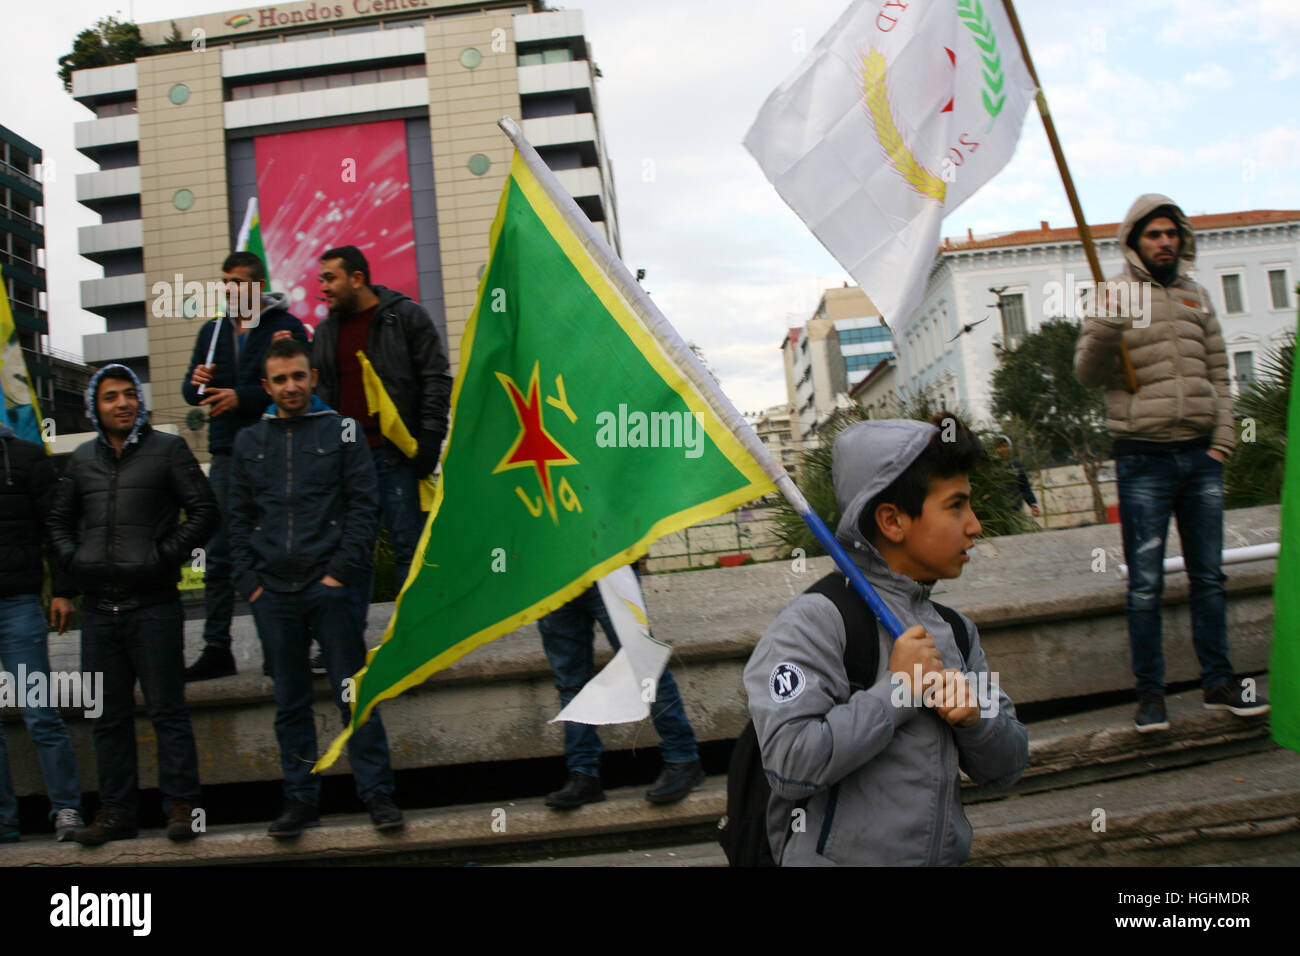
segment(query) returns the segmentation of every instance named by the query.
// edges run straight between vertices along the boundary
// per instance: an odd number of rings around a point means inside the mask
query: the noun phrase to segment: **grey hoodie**
[[[767,825],[774,858],[784,865],[957,865],[968,858],[972,831],[961,807],[959,767],[984,788],[1006,787],[1018,780],[1028,761],[1028,736],[1006,694],[998,689],[996,707],[988,706],[973,727],[952,728],[932,709],[896,703],[888,665],[893,641],[879,624],[880,662],[875,684],[852,694],[843,661],[846,638],[842,616],[823,594],[803,594],[785,607],[762,636],[744,672],[749,704],[772,792]],[[836,536],[905,629],[921,623],[933,638],[946,667],[962,668],[961,656],[950,629],[929,600],[929,587],[893,572],[857,529],[858,517],[865,505],[913,462],[938,430],[924,422],[896,420],[863,422],[846,429],[835,443],[832,474],[843,517]],[[976,627],[966,619],[971,650],[965,669],[974,676],[989,671]]]

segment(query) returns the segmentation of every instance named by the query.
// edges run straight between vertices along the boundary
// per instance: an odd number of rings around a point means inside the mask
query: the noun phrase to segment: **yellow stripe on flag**
[[[356,353],[362,370],[363,386],[369,414],[378,415],[381,433],[409,458],[414,458],[418,450],[418,441],[411,435],[377,373],[362,350]],[[420,481],[420,507],[422,511],[430,511],[434,501],[436,482],[431,476]]]

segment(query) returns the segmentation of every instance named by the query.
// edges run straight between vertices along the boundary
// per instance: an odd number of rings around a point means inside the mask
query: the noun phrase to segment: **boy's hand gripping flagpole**
[[[611,279],[645,325],[676,363],[681,372],[697,389],[718,417],[759,465],[811,530],[893,638],[898,638],[903,630],[901,623],[881,599],[795,485],[780,463],[776,460],[642,288],[525,138],[518,125],[510,117],[502,117],[498,124],[590,254],[608,266]]]

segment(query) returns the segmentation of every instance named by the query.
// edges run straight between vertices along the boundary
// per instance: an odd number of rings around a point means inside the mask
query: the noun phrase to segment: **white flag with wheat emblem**
[[[1036,92],[1003,6],[996,0],[856,0],[790,78],[770,95],[744,141],[779,193],[870,297],[890,323],[904,324],[920,300],[938,244],[941,220],[1001,169],[1014,153],[1027,109]]]

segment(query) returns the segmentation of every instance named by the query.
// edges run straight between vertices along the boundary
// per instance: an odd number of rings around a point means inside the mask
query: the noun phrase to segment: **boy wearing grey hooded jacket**
[[[1008,786],[1018,780],[1028,761],[1027,729],[1016,719],[1013,702],[1000,689],[980,695],[980,707],[923,706],[927,682],[941,675],[987,687],[988,667],[976,627],[966,618],[970,652],[964,663],[951,629],[928,598],[935,579],[958,576],[980,526],[970,509],[968,473],[983,455],[976,438],[952,419],[935,418],[946,426],[902,420],[860,422],[842,432],[833,450],[833,480],[842,515],[836,536],[906,631],[895,643],[878,623],[879,663],[873,684],[854,691],[844,665],[846,638],[843,618],[833,602],[822,594],[803,594],[783,609],[760,640],[744,672],[749,705],[772,794],[767,817],[772,856],[782,865],[958,865],[969,856],[972,829],[961,808],[959,768],[986,789]],[[914,665],[927,677],[915,687]]]

